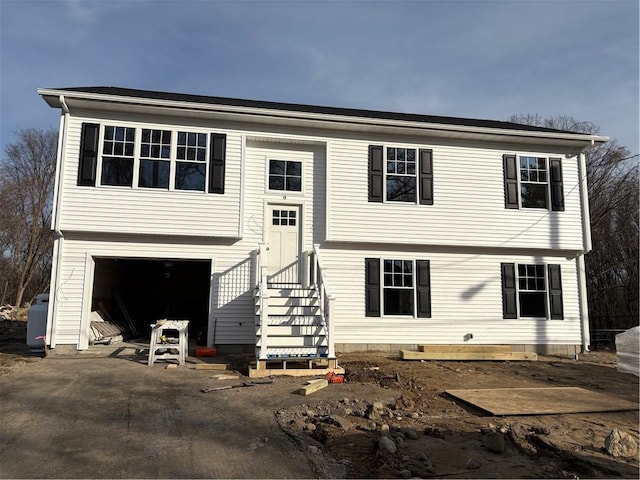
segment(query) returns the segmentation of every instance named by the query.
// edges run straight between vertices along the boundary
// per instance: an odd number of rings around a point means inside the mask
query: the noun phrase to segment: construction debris
[[[227,364],[211,363],[197,363],[194,368],[197,370],[227,370]]]
[[[316,379],[314,380],[310,380],[305,383],[305,385],[296,392],[300,395],[304,395],[305,396],[315,392],[328,386],[328,382],[327,379]]]
[[[211,378],[217,380],[234,380],[240,378],[240,375],[234,374],[217,374],[210,377]]]

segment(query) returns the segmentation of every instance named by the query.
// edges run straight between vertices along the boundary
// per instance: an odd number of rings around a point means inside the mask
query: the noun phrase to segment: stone
[[[304,430],[303,429],[305,428],[305,424],[303,421],[296,419],[295,419],[290,422],[291,427],[295,430],[298,431]]]
[[[388,436],[385,435],[380,438],[379,443],[379,449],[382,450],[386,451],[390,453],[396,453],[397,449],[396,443]]]
[[[344,404],[348,404],[350,402],[349,398],[346,398],[346,397],[342,399],[342,401]]]
[[[465,468],[473,470],[479,469],[482,465],[481,461],[476,458],[472,457],[473,458],[469,458],[465,464]]]
[[[316,415],[314,411],[310,410],[307,410],[306,412],[306,416],[310,417],[314,417]]]
[[[305,425],[305,429],[308,431],[312,432],[316,430],[317,429],[316,425],[312,423],[309,423]]]
[[[505,438],[501,433],[497,432],[490,432],[483,437],[483,442],[485,447],[489,450],[496,453],[502,453],[506,450]]]
[[[426,427],[424,431],[424,435],[432,436],[437,438],[444,439],[444,435],[440,430],[439,428],[433,427]]]
[[[318,454],[319,450],[319,449],[317,446],[311,445],[307,447],[308,452],[315,455]]]
[[[382,412],[384,409],[385,408],[383,403],[378,401],[377,401],[372,404],[373,411],[374,410],[380,412]]]
[[[410,417],[413,419],[418,419],[420,416],[420,414],[416,412],[414,412],[410,414]]]
[[[638,443],[635,437],[625,432],[623,432],[618,429],[613,429],[605,440],[605,449],[607,453],[615,457],[631,458],[632,457],[636,458],[638,455]]]
[[[384,433],[389,433],[390,429],[389,425],[385,424],[382,424],[380,428],[381,432]]]
[[[412,428],[406,427],[400,429],[400,431],[404,436],[404,437],[408,439],[415,440],[419,437],[418,436],[417,432]]]
[[[365,413],[365,418],[372,420],[380,420],[381,418],[380,410],[378,410],[373,406],[375,405],[369,405]]]
[[[400,470],[399,474],[401,478],[407,479],[411,478],[412,474],[410,470],[406,469],[401,471]]]
[[[533,432],[537,434],[548,435],[550,434],[550,430],[548,427],[540,426],[533,426],[532,429]]]
[[[427,456],[424,452],[420,452],[416,455],[416,459],[422,462],[431,462],[431,460],[428,455]]]

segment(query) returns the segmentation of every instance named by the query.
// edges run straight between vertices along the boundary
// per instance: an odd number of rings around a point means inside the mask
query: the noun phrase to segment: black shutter
[[[517,318],[516,286],[515,281],[515,265],[512,263],[502,263],[501,266],[503,310],[503,318],[508,319],[513,319]]]
[[[78,173],[77,185],[82,186],[95,186],[98,150],[99,128],[99,124],[82,123]]]
[[[365,258],[365,282],[366,286],[365,299],[365,315],[369,317],[380,317],[381,313],[380,302],[380,259],[376,258]]]
[[[503,155],[504,178],[505,200],[505,208],[510,209],[518,209],[519,207],[518,193],[517,166],[517,159],[515,155],[508,155]]]
[[[383,147],[376,145],[369,145],[369,191],[368,202],[383,202],[383,168],[384,164],[383,157]]]
[[[550,158],[550,178],[551,200],[552,211],[565,211],[564,203],[563,180],[561,158]]]
[[[554,264],[548,264],[548,280],[550,312],[550,318],[553,320],[563,320],[563,310],[562,287],[560,265]]]
[[[431,318],[431,304],[430,281],[430,262],[427,260],[416,260],[417,305],[417,317],[422,318]]]
[[[419,203],[425,205],[433,205],[433,171],[432,150],[428,149],[419,149],[419,183],[420,187],[419,192],[420,196],[419,199]]]
[[[226,141],[226,135],[211,133],[210,157],[209,180],[209,193],[224,194],[225,176]]]

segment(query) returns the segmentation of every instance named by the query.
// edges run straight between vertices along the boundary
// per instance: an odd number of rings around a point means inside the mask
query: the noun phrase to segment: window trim
[[[368,146],[368,202],[402,205],[433,205],[434,201],[433,162],[433,149],[415,144],[383,143]],[[414,174],[389,173],[387,165],[389,149],[415,150],[415,170]],[[387,187],[389,176],[397,176],[415,178],[415,199],[411,201],[391,200],[387,199],[388,192]]]
[[[305,165],[306,162],[302,159],[298,157],[294,158],[287,158],[281,155],[280,156],[266,157],[265,168],[265,190],[264,188],[265,194],[285,196],[305,196],[305,176],[306,172]],[[270,172],[270,165],[271,161],[279,161],[300,163],[300,168],[301,190],[298,191],[294,190],[277,190],[269,188]],[[286,169],[286,162],[285,167]]]
[[[564,312],[561,264],[548,263],[544,262],[526,262],[501,262],[502,319],[522,319],[538,321],[541,320],[564,320]],[[545,286],[544,294],[545,302],[545,317],[521,315],[520,294],[530,290],[521,290],[519,283],[520,277],[519,266],[535,265],[543,267],[543,271]],[[553,301],[555,297],[557,305],[554,308]]]
[[[87,125],[98,125],[95,176],[94,187],[109,189],[176,192],[193,195],[221,194],[225,191],[210,192],[211,176],[211,163],[210,158],[212,151],[212,135],[225,138],[225,145],[223,156],[226,157],[226,133],[222,133],[202,128],[193,128],[186,126],[179,126],[159,124],[142,124],[129,122],[111,121],[104,121],[98,124],[85,124]],[[118,157],[117,155],[104,155],[104,145],[107,127],[115,127],[132,128],[134,132],[134,147],[132,181],[132,186],[116,185],[107,185],[102,183],[102,169],[104,156]],[[164,160],[162,159],[153,159],[149,157],[142,157],[142,130],[150,130],[169,131],[171,136],[169,159],[163,159],[169,162],[169,183],[168,188],[160,187],[149,187],[140,185],[140,170],[141,160]],[[205,162],[193,162],[199,164],[205,164],[205,178],[203,190],[175,189],[175,184],[178,162],[191,162],[187,160],[177,160],[177,148],[178,136],[180,132],[204,134],[206,139]],[[226,158],[222,161],[223,181],[224,182]],[[81,159],[84,153],[80,151]]]
[[[430,260],[422,258],[409,258],[392,254],[388,256],[365,258],[365,316],[369,317],[393,319],[408,319],[431,318],[432,316]],[[412,291],[413,299],[412,314],[385,314],[385,288],[400,288]],[[412,265],[412,287],[405,287],[385,286],[385,274],[384,265],[385,261],[410,261]],[[427,269],[424,273],[429,285],[422,285],[420,275],[422,269]],[[421,300],[426,294],[426,304],[422,304]]]
[[[517,153],[503,154],[503,174],[505,205],[505,209],[551,211],[565,211],[562,158],[536,153],[521,152]],[[546,185],[546,207],[529,207],[523,205],[522,187],[523,183],[522,179],[520,163],[523,157],[530,157],[538,159],[544,159],[546,164],[545,168],[546,178],[546,182],[523,182],[537,185]]]

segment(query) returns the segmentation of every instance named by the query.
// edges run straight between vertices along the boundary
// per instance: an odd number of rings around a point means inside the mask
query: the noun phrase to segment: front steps
[[[323,318],[317,293],[314,288],[305,288],[300,285],[268,285],[268,299],[263,299],[266,303],[266,322],[261,307],[262,301],[258,293],[256,297],[256,361],[255,368],[250,368],[250,376],[264,376],[276,374],[297,375],[321,375],[330,372],[339,372],[336,359],[328,358],[329,348],[326,325]],[[263,322],[266,323],[266,338],[263,334]]]

